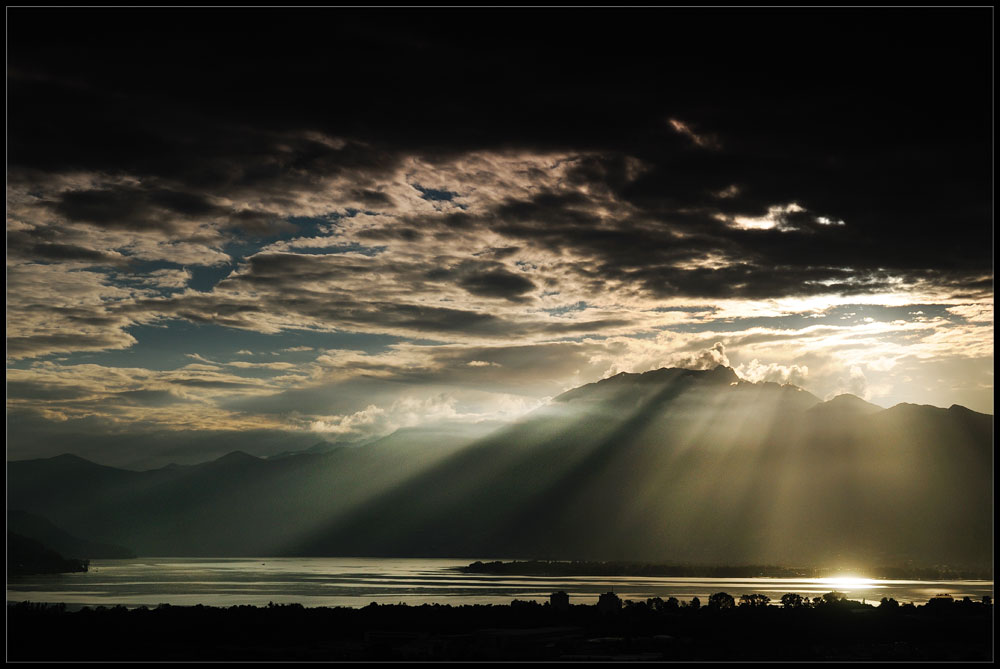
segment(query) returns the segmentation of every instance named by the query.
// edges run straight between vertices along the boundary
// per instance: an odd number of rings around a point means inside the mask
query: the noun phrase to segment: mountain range
[[[945,564],[980,567],[992,564],[992,417],[955,405],[947,409],[906,404],[884,409],[847,394],[824,402],[798,386],[742,381],[731,368],[720,366],[712,370],[661,369],[641,374],[621,374],[565,392],[543,407],[480,438],[429,429],[404,430],[365,446],[312,450],[264,460],[239,451],[210,462],[140,472],[107,467],[73,456],[8,462],[8,507],[42,516],[66,531],[94,542],[125,546],[145,556],[367,556],[640,560],[710,564]]]

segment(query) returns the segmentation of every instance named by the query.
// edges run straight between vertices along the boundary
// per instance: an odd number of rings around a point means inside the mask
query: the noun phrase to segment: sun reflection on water
[[[876,584],[876,580],[865,577],[851,574],[849,575],[841,575],[830,577],[819,578],[815,579],[816,583],[827,585],[839,590],[847,590],[869,588]]]

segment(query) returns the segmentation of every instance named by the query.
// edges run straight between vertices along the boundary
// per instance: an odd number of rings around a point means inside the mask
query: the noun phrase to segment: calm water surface
[[[852,583],[822,579],[637,577],[553,577],[465,574],[454,570],[475,560],[465,559],[301,558],[141,558],[125,560],[91,560],[89,573],[12,577],[7,582],[7,601],[62,602],[73,608],[84,606],[156,606],[160,604],[221,606],[299,603],[307,607],[328,606],[362,607],[371,603],[509,604],[512,599],[547,601],[552,591],[565,590],[574,604],[595,603],[600,593],[612,590],[625,599],[639,600],[657,596],[689,600],[696,595],[704,602],[710,594],[724,590],[738,599],[741,594],[763,593],[776,602],[782,594],[793,592],[812,598],[835,589],[848,594],[850,599],[877,601],[884,597],[922,604],[937,593],[948,593],[957,599],[967,595],[976,599],[993,594],[993,581],[864,580]],[[485,563],[496,558],[481,558]]]

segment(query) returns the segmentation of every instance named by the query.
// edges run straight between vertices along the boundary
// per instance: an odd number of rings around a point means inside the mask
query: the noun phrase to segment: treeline
[[[992,656],[992,604],[984,602],[937,600],[923,606],[883,604],[876,607],[846,600],[830,592],[812,606],[762,606],[759,599],[736,605],[726,593],[715,593],[705,602],[619,601],[614,605],[572,605],[554,596],[552,603],[515,601],[508,605],[370,605],[363,608],[306,608],[300,605],[236,606],[228,608],[159,606],[155,608],[86,608],[70,613],[63,605],[8,604],[8,659],[81,661],[222,660],[625,660],[989,660]]]
[[[947,566],[925,567],[902,567],[884,566],[873,570],[875,577],[889,579],[947,580],[992,580],[993,574],[991,570],[956,568]]]
[[[458,569],[464,572],[503,575],[547,576],[624,576],[657,577],[745,578],[821,578],[835,575],[834,570],[814,568],[791,568],[769,565],[674,565],[628,562],[516,560],[509,562],[497,561],[487,562],[477,561]],[[907,567],[882,567],[871,570],[869,575],[874,578],[935,580],[946,579],[992,579],[992,573],[980,570],[958,569],[943,566],[927,568]]]

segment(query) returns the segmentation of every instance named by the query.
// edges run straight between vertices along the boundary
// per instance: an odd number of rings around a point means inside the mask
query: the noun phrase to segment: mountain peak
[[[86,459],[74,454],[68,453],[58,455],[47,459],[53,462],[70,463],[96,464]]]
[[[706,378],[711,380],[712,382],[730,384],[739,382],[740,378],[732,368],[721,364],[706,373]]]
[[[848,412],[854,414],[869,414],[884,410],[883,408],[867,401],[855,395],[848,393],[843,393],[832,398],[813,407],[813,411],[822,412],[836,411],[842,413]]]
[[[991,415],[975,411],[964,406],[956,404],[952,404],[948,409],[948,411],[961,414],[970,415]]]
[[[227,464],[237,464],[249,462],[258,462],[262,460],[257,457],[240,450],[235,450],[213,461],[214,463]]]
[[[715,386],[731,386],[740,383],[740,379],[733,369],[724,365],[719,365],[712,369],[692,369],[665,367],[640,373],[632,373],[622,372],[604,379],[569,390],[555,398],[555,401],[564,402],[585,398],[589,401],[608,399],[607,393],[616,394],[629,391],[645,392],[662,384],[672,384],[682,379],[693,382]]]

